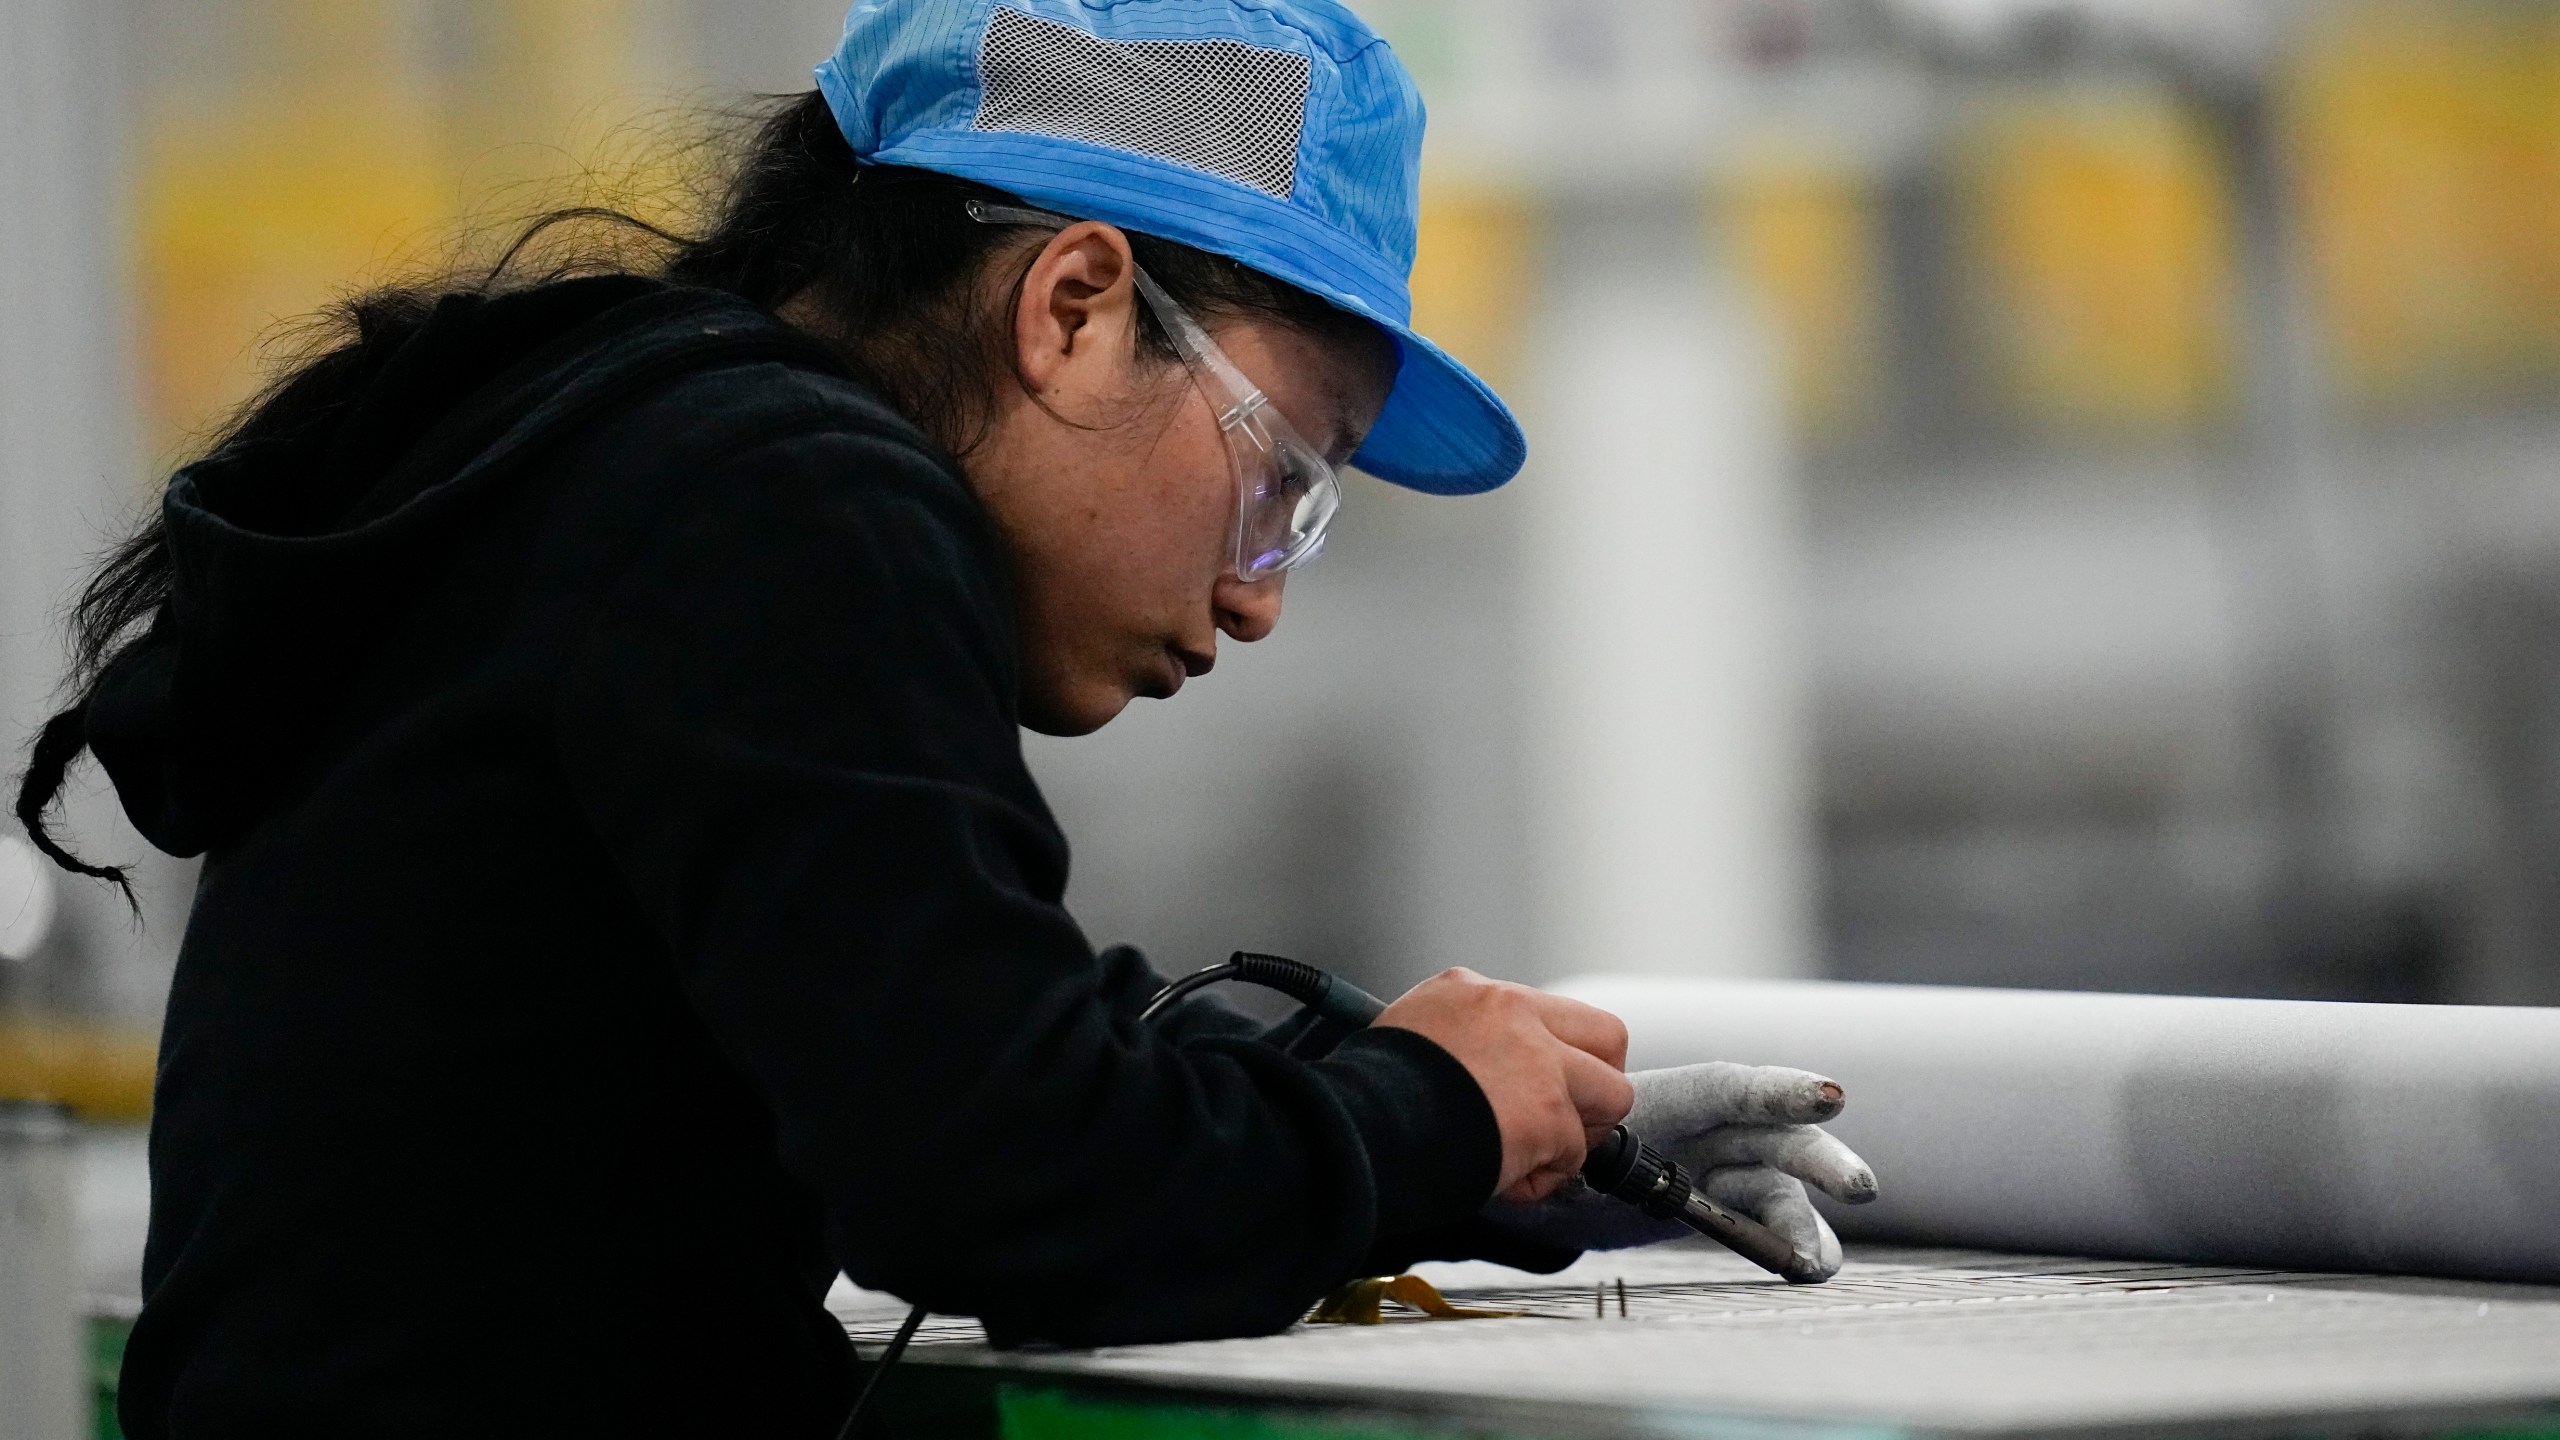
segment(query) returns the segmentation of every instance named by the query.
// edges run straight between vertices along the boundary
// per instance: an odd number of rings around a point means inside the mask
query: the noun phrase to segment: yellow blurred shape
[[[0,1098],[54,1100],[68,1105],[83,1118],[98,1120],[141,1120],[150,1114],[157,1047],[156,1037],[147,1032],[119,1030],[56,1021],[0,1020]]]
[[[460,187],[477,203],[494,196],[520,212],[562,204],[615,205],[658,223],[681,219],[686,196],[678,192],[686,149],[669,135],[669,126],[686,127],[693,118],[649,85],[655,69],[647,40],[656,30],[664,0],[479,0],[485,16],[484,39],[460,88],[462,102],[448,118]]]
[[[1532,289],[1539,239],[1535,210],[1521,197],[1496,190],[1434,186],[1425,188],[1420,215],[1416,265],[1411,278],[1415,327],[1500,389],[1517,374],[1524,318],[1534,309]]]
[[[2305,40],[2285,87],[2286,123],[2313,289],[2335,383],[2351,403],[2389,408],[2476,391],[2544,387],[2560,377],[2560,12],[2550,6],[2393,0],[2329,10]]]
[[[1800,430],[1816,442],[1862,433],[1877,419],[1884,337],[1880,226],[1872,175],[1834,160],[1770,152],[1739,165],[1721,189],[1719,210],[1728,236],[1731,260],[1757,297],[1783,348],[1789,407]]]
[[[477,78],[484,94],[501,102],[496,108],[519,121],[519,135],[566,143],[580,139],[579,128],[598,121],[593,109],[631,85],[643,68],[639,42],[649,18],[644,0],[515,0],[495,8],[496,43],[487,48],[487,62]]]
[[[468,0],[478,42],[442,86],[421,81],[433,69],[412,7],[389,0],[258,0],[263,47],[256,74],[221,75],[149,118],[136,206],[145,382],[163,446],[215,424],[260,386],[260,341],[283,324],[372,284],[448,264],[468,206],[495,191],[513,211],[607,199],[589,161],[641,105],[631,90],[650,29],[651,0]],[[657,199],[667,176],[654,171],[635,180],[643,199]],[[565,176],[579,181],[575,194],[559,193]]]
[[[2229,403],[2232,360],[2232,243],[2224,158],[2199,123],[2166,95],[2139,89],[2056,89],[1989,100],[1960,135],[1958,173],[1979,329],[1996,398],[2028,428],[2127,433],[2169,432],[2210,418]]]
[[[138,212],[146,385],[165,443],[217,421],[259,388],[258,343],[282,322],[309,313],[393,268],[452,207],[433,153],[433,132],[418,109],[356,87],[331,86],[317,91],[240,102],[226,112],[160,125],[146,154]]]

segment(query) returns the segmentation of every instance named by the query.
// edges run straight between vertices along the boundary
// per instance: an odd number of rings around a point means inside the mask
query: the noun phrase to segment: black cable
[[[1204,987],[1232,979],[1278,991],[1325,1016],[1356,1029],[1372,1024],[1385,1007],[1382,1001],[1328,971],[1285,957],[1238,950],[1227,960],[1171,982],[1156,993],[1140,1012],[1141,1023],[1150,1022],[1177,1000]]]
[[[1139,1016],[1140,1023],[1150,1023],[1168,1007],[1185,996],[1207,986],[1235,977],[1240,973],[1236,961],[1232,960],[1211,966],[1171,982],[1159,990],[1142,1009]]]
[[[851,1440],[882,1379],[903,1353],[927,1316],[926,1307],[919,1305],[911,1310],[881,1355],[872,1362],[869,1374],[842,1426],[837,1433],[836,1440]]]

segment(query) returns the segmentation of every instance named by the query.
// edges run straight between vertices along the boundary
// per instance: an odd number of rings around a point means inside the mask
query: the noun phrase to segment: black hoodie
[[[230,452],[179,474],[164,504],[176,575],[172,612],[107,674],[87,713],[94,747],[143,833],[170,852],[208,856],[166,1013],[151,1150],[155,1209],[121,1412],[132,1436],[831,1434],[850,1397],[854,1362],[819,1298],[834,1273],[986,1324],[997,1339],[1089,1344],[1269,1332],[1345,1277],[1482,1241],[1469,1219],[1494,1184],[1499,1140],[1484,1096],[1450,1055],[1410,1031],[1366,1031],[1314,1062],[1290,1057],[1223,1012],[1197,1007],[1170,1038],[1134,1022],[1155,977],[1130,951],[1095,954],[1061,905],[1067,849],[1020,757],[1012,612],[987,520],[946,459],[811,343],[742,301],[615,277],[445,303],[354,375],[323,432]]]

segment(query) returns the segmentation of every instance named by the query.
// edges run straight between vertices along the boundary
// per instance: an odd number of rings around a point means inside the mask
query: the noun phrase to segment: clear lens
[[[1252,582],[1302,563],[1321,551],[1326,530],[1340,506],[1339,484],[1331,465],[1295,436],[1267,407],[1258,406],[1253,412],[1237,417],[1226,430],[1237,463],[1240,493],[1236,574]]]

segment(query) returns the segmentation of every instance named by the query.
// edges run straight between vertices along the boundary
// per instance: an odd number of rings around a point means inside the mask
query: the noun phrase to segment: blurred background
[[[1496,496],[1440,501],[1357,480],[1330,554],[1292,584],[1281,634],[1089,740],[1028,742],[1077,851],[1073,904],[1095,940],[1135,939],[1173,970],[1246,946],[1303,956],[1388,990],[1452,963],[1532,981],[1603,969],[2442,1002],[2560,1003],[2560,240],[2560,5],[2512,0],[1365,0],[1420,80],[1434,112],[1417,292],[1423,325],[1497,380],[1530,425],[1531,470]],[[569,193],[671,203],[700,113],[799,87],[832,42],[841,0],[0,0],[0,722],[15,749],[59,679],[59,610],[88,560],[149,502],[160,475],[259,382],[262,344],[349,287],[434,264],[465,234]],[[150,862],[140,925],[100,886],[54,880],[0,829],[0,1093],[56,1095],[98,1120],[145,1114],[153,1026],[189,896],[186,865]],[[70,805],[70,830],[102,857],[146,855],[94,786]],[[138,1214],[139,1190],[106,1178],[90,1203]]]

